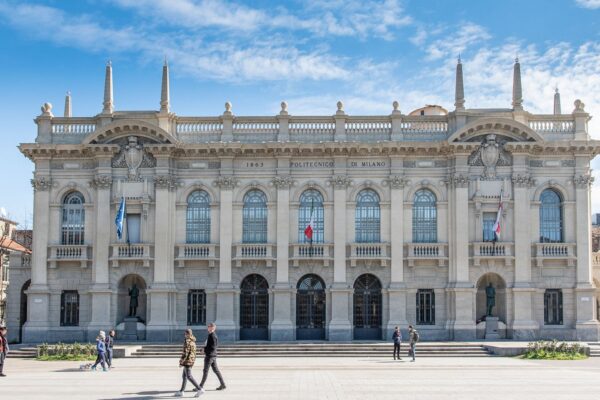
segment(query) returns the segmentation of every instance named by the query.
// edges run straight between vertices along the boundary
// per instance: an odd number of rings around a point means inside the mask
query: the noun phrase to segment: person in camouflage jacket
[[[200,387],[192,375],[191,370],[194,365],[196,358],[196,340],[191,329],[186,329],[182,353],[179,363],[180,367],[183,367],[181,390],[175,393],[175,397],[182,397],[188,380],[193,384],[198,391],[195,397],[197,397],[201,394]]]

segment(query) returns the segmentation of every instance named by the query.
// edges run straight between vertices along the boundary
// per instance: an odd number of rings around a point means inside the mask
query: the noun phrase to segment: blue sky
[[[333,114],[337,100],[343,100],[348,114],[388,114],[395,99],[404,113],[431,102],[453,109],[453,75],[457,54],[463,55],[467,107],[509,107],[511,96],[511,74],[513,58],[518,55],[522,64],[525,108],[531,112],[551,113],[554,87],[560,88],[564,113],[572,111],[574,99],[581,98],[594,118],[590,126],[593,137],[600,137],[600,0],[481,0],[477,1],[411,0],[330,0],[298,1],[134,0],[22,1],[0,0],[0,52],[4,55],[0,64],[2,132],[4,145],[0,147],[0,161],[5,178],[0,203],[14,220],[31,224],[32,194],[29,182],[33,165],[16,150],[17,143],[34,141],[36,128],[32,121],[43,102],[52,102],[55,115],[62,115],[65,91],[72,91],[74,116],[90,116],[101,112],[104,66],[108,58],[113,61],[116,110],[158,110],[161,66],[166,56],[171,67],[171,110],[179,115],[221,115],[225,101],[231,101],[237,115],[271,115],[279,112],[279,102],[287,100],[290,114]],[[594,210],[600,212],[600,186],[594,186]]]

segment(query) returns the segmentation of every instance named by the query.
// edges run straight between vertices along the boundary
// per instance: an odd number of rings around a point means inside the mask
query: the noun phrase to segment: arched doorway
[[[296,310],[297,340],[321,340],[325,339],[326,305],[325,284],[321,278],[313,274],[309,274],[300,279],[297,287]]]
[[[27,321],[28,307],[27,303],[28,299],[26,292],[30,286],[32,280],[27,280],[21,289],[20,296],[20,309],[19,332],[19,342],[22,342],[22,329],[24,325]]]
[[[241,284],[240,303],[240,340],[268,340],[269,306],[268,282],[263,276],[256,274],[252,274],[243,279]]]
[[[495,305],[492,310],[492,316],[497,317],[503,322],[506,323],[506,284],[504,280],[499,274],[489,272],[483,275],[478,281],[476,287],[477,287],[476,300],[476,319],[479,320],[486,316],[487,310],[487,302],[486,289],[489,285],[491,283],[495,291]]]
[[[382,301],[381,284],[378,278],[371,274],[363,274],[357,278],[354,284],[353,308],[354,332],[354,339],[359,340],[380,340],[382,332],[381,330],[382,316]]]
[[[138,304],[135,317],[138,317],[139,322],[145,323],[147,316],[147,307],[146,284],[144,279],[140,276],[136,274],[130,274],[123,277],[119,283],[118,296],[117,324],[123,322],[125,317],[129,316],[130,308],[130,298],[129,291],[135,286],[138,290],[138,297],[137,302]]]

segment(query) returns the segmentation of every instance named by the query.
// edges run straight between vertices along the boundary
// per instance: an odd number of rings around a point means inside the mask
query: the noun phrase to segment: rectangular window
[[[60,326],[79,326],[79,295],[77,291],[63,291],[61,295],[61,307]]]
[[[544,296],[544,323],[547,325],[563,325],[563,305],[562,290],[558,289],[546,289]]]
[[[141,225],[141,214],[127,214],[125,224],[128,231],[126,234],[126,239],[128,239],[130,243],[141,243],[141,237],[140,233]]]
[[[483,213],[483,242],[491,242],[496,240],[494,229],[494,225],[496,220],[496,213]]]
[[[188,325],[206,325],[206,295],[204,290],[190,290],[188,293],[188,319],[187,321]]]
[[[416,322],[419,325],[435,325],[435,294],[433,289],[419,289],[416,294],[416,315],[417,313]]]

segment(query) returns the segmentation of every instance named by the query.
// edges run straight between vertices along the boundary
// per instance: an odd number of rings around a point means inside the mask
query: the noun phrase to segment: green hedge
[[[573,343],[559,342],[556,340],[551,341],[538,341],[529,343],[526,353],[522,357],[525,359],[536,359],[559,360],[575,360],[588,358],[585,353],[585,348],[578,343]]]
[[[45,361],[54,360],[70,360],[79,361],[94,360],[96,357],[96,345],[89,343],[77,343],[67,344],[59,342],[60,343],[52,344],[44,343],[37,346],[37,359]]]

